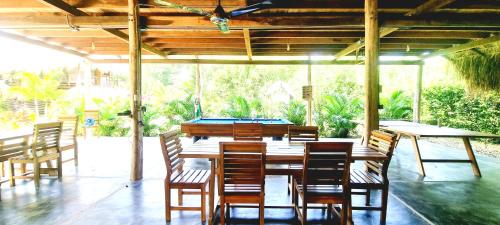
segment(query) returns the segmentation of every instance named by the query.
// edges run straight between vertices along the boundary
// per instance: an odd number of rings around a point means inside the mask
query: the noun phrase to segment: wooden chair
[[[301,178],[294,177],[294,198],[295,210],[302,224],[307,224],[307,204],[312,203],[327,204],[328,208],[328,216],[332,215],[332,204],[342,204],[341,215],[341,224],[347,224],[348,216],[348,208],[350,196],[349,181],[349,177],[352,147],[353,143],[349,142],[307,142],[305,146],[304,168]],[[302,200],[302,207],[299,206],[299,196]]]
[[[11,186],[15,186],[15,179],[23,179],[32,178],[34,179],[35,187],[38,189],[40,185],[40,178],[42,173],[47,173],[52,174],[52,172],[56,172],[59,180],[62,180],[62,163],[59,144],[62,130],[62,122],[54,122],[50,123],[46,123],[36,124],[34,128],[34,135],[30,150],[26,152],[22,155],[9,158],[10,170],[10,182]],[[26,176],[24,173],[19,176],[15,176],[14,165],[15,163],[24,164],[33,164],[33,176]],[[46,163],[50,166],[52,160],[57,160],[57,168],[41,168],[41,163]]]
[[[67,150],[73,150],[73,154],[74,154],[73,158],[70,158],[62,161],[64,162],[62,163],[74,160],[75,167],[76,166],[78,166],[78,149],[77,136],[79,119],[78,116],[62,116],[64,117],[59,117],[58,120],[59,121],[63,122],[63,126],[61,136],[60,145],[61,153]]]
[[[318,127],[316,126],[300,126],[290,125],[292,126],[288,126],[288,141],[291,142],[317,141],[319,140]],[[293,187],[292,182],[292,175],[298,173],[302,172],[303,166],[301,165],[294,165],[290,164],[289,163],[288,168],[290,171],[290,175],[288,175],[288,182],[289,186],[288,193],[289,194]],[[292,200],[294,199],[292,195]]]
[[[236,142],[236,140],[247,141],[262,141],[263,139],[263,135],[262,124],[260,123],[240,123],[236,122],[233,126],[233,137]]]
[[[181,144],[179,137],[179,131],[171,131],[160,135],[160,142],[167,172],[164,182],[165,188],[165,211],[166,221],[171,221],[171,210],[189,210],[193,211],[197,210],[201,210],[201,220],[202,222],[206,221],[206,189],[207,185],[210,181],[211,172],[208,170],[183,170],[184,159],[179,157],[179,153],[183,150]],[[193,207],[183,206],[183,194],[190,195],[201,195],[201,207]],[[171,189],[178,189],[178,200],[179,206],[172,206],[171,201]],[[212,219],[213,205],[209,205],[209,217]],[[199,189],[199,192],[195,191],[184,191],[184,189]]]
[[[1,177],[4,177],[4,172],[5,172],[3,163],[7,161],[10,158],[23,155],[26,150],[27,152],[28,146],[29,136],[27,135],[25,136],[20,136],[9,138],[5,138],[0,140],[0,168],[1,172],[0,177],[0,186],[4,181]],[[1,191],[0,193],[0,201],[1,199]]]
[[[259,224],[264,225],[264,219],[265,171],[266,143],[262,142],[221,142],[220,145],[219,176],[220,215],[220,224],[225,225],[225,208],[227,203],[227,208],[228,215],[230,210],[229,208],[231,203],[252,203],[259,204]]]
[[[351,171],[350,186],[352,195],[364,195],[366,200],[364,207],[356,206],[350,207],[351,210],[374,210],[381,211],[380,224],[384,225],[386,223],[386,219],[388,195],[389,181],[387,175],[388,169],[396,141],[396,135],[388,133],[382,131],[374,130],[368,140],[369,141],[368,146],[372,149],[386,155],[388,159],[381,162],[379,161],[365,161],[365,170],[360,170],[356,169]],[[382,190],[381,201],[381,207],[374,207],[370,206],[370,193],[372,189],[377,189]],[[364,189],[367,191],[362,191],[354,192],[353,189]]]

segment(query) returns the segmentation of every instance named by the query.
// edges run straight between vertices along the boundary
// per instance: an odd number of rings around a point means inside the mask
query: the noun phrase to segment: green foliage
[[[223,115],[234,118],[250,118],[251,116],[251,110],[250,105],[246,99],[244,97],[240,96],[235,96],[231,98],[231,99],[227,110],[223,111]]]
[[[194,105],[194,99],[193,95],[189,94],[183,99],[179,99],[173,100],[167,103],[163,111],[166,116],[168,119],[171,125],[178,125],[182,123],[183,122],[191,120],[195,118]]]
[[[306,124],[306,106],[299,100],[291,100],[288,105],[283,105],[282,108],[282,117],[286,119],[293,123],[293,124],[301,126]]]
[[[440,125],[458,128],[464,128],[469,130],[487,132],[487,133],[500,134],[500,95],[495,93],[485,94],[481,96],[473,96],[466,93],[464,89],[456,87],[434,87],[424,91],[423,94],[425,101],[425,107],[431,119],[438,122]]]
[[[403,91],[397,90],[392,93],[388,98],[381,98],[381,103],[384,107],[379,118],[384,119],[410,119],[412,115],[411,97],[405,95]]]
[[[129,103],[126,98],[118,98],[110,99],[106,101],[102,99],[96,98],[92,100],[99,108],[99,112],[100,114],[98,131],[101,136],[125,136],[129,133],[130,129],[129,123],[126,120],[126,118],[118,117],[117,113],[129,109]]]
[[[143,116],[143,120],[144,128],[143,126],[144,136],[151,137],[157,136],[161,133],[166,131],[170,128],[170,124],[168,124],[165,118],[162,114],[161,109],[153,106],[151,105],[146,105],[146,112],[144,112]]]
[[[315,117],[315,121],[319,128],[320,135],[328,137],[341,137],[339,138],[347,137],[352,130],[357,126],[352,120],[359,115],[363,109],[361,101],[357,98],[350,99],[346,95],[338,94],[324,95],[316,104]]]

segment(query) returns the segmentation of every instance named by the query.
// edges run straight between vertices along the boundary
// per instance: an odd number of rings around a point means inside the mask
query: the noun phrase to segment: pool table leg
[[[193,136],[192,139],[193,139],[193,143],[195,143],[199,140],[203,138],[200,136]]]
[[[283,140],[283,136],[273,136],[272,139],[274,141],[282,141]]]

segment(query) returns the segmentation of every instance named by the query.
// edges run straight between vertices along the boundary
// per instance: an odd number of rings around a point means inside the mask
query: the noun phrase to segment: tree
[[[23,72],[16,74],[16,80],[19,80],[19,85],[13,86],[10,88],[10,92],[20,97],[26,101],[33,101],[35,106],[35,115],[37,119],[40,116],[39,105],[41,101],[45,102],[45,111],[46,113],[50,102],[58,98],[62,94],[62,90],[58,90],[59,83],[56,72],[52,71],[51,72],[44,74],[43,73],[39,75],[33,73],[27,72]]]

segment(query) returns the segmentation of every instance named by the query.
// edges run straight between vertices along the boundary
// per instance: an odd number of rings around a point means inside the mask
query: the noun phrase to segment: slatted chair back
[[[179,153],[182,151],[182,147],[181,142],[179,136],[179,130],[174,130],[160,135],[160,142],[163,156],[166,167],[167,173],[167,177],[170,178],[174,173],[178,172],[182,172],[182,167],[184,163],[184,159],[179,157]]]
[[[44,123],[36,124],[34,128],[34,136],[32,142],[31,149],[31,153],[32,157],[36,159],[40,156],[50,152],[55,152],[59,153],[60,141],[62,130],[62,122],[52,122],[50,123]]]
[[[397,135],[378,130],[371,131],[370,137],[368,141],[368,146],[369,148],[386,155],[387,159],[383,161],[365,161],[365,167],[367,171],[375,173],[380,176],[387,177],[387,173],[388,169],[392,156],[395,146],[396,140],[396,136]]]
[[[62,116],[58,118],[58,121],[63,122],[62,128],[61,139],[63,141],[67,141],[76,142],[77,133],[78,131],[78,127],[79,117],[77,116]]]
[[[292,126],[288,126],[288,139],[290,142],[297,141],[318,141],[319,136],[318,133],[318,127],[316,126],[298,126],[290,125]]]
[[[263,133],[262,124],[260,123],[238,123],[238,122],[233,124],[233,136],[234,140],[249,141],[262,141],[263,139]]]
[[[257,185],[264,186],[265,169],[266,147],[266,143],[262,142],[220,142],[220,154],[221,158],[219,162],[220,175],[219,183],[221,186],[219,190],[224,193],[226,185]]]
[[[308,186],[320,185],[337,186],[342,186],[344,192],[347,191],[349,182],[352,147],[353,143],[351,142],[306,142],[305,147],[305,152],[303,174],[304,193],[307,193]]]
[[[26,154],[27,151],[29,146],[28,144],[29,138],[29,136],[16,136],[18,137],[5,138],[0,140],[0,162],[4,162],[8,160],[9,158],[19,156]]]

